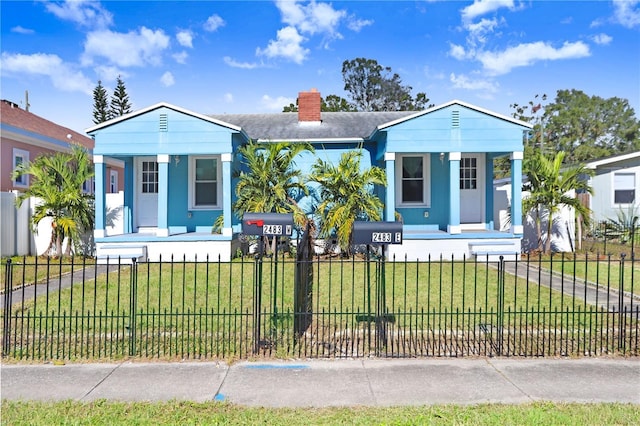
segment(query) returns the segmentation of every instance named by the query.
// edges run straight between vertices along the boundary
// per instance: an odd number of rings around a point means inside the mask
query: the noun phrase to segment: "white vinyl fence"
[[[25,200],[18,209],[16,202],[19,192],[0,192],[0,256],[6,257],[8,256],[41,255],[46,251],[49,245],[51,237],[51,221],[48,217],[40,221],[35,232],[33,232],[31,224],[31,219],[34,209],[38,202],[38,199],[33,197]],[[63,251],[66,247],[66,238],[63,244]],[[89,255],[94,250],[89,248]]]

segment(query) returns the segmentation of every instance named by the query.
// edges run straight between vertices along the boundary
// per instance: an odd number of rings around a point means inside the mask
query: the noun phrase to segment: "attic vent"
[[[159,117],[159,131],[164,132],[168,131],[168,119],[167,114],[162,113]]]
[[[453,112],[452,110],[451,123],[452,128],[459,128],[460,124],[460,113],[458,110],[454,110]]]

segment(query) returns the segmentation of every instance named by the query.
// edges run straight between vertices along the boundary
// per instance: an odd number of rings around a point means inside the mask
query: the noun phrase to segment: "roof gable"
[[[86,129],[87,134],[91,134],[111,126],[146,114],[150,112],[161,108],[165,108],[205,121],[236,131],[241,132],[241,128],[230,123],[225,122],[206,115],[200,114],[165,102],[161,102],[156,104],[104,122],[90,128]]]
[[[452,101],[421,111],[415,113],[410,115],[378,126],[377,130],[383,130],[403,122],[427,115],[457,105],[486,115],[492,117],[529,129],[534,127],[529,123],[506,116],[471,104],[458,100],[452,100]]]
[[[634,152],[612,156],[610,157],[604,158],[586,163],[584,167],[591,169],[595,169],[601,166],[607,165],[623,161],[636,159],[636,158],[640,159],[640,151],[636,151]]]

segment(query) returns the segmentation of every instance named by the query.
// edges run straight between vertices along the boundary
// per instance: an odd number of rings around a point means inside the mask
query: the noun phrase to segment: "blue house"
[[[363,167],[378,166],[387,170],[387,187],[376,189],[384,204],[383,220],[394,221],[397,212],[403,220],[403,245],[389,246],[389,256],[398,259],[454,258],[504,254],[518,256],[523,229],[520,212],[523,139],[531,128],[529,124],[459,101],[453,101],[420,112],[320,112],[321,96],[318,91],[299,92],[299,113],[204,115],[165,103],[160,103],[89,128],[87,132],[94,140],[96,215],[94,234],[98,258],[119,256],[153,260],[173,258],[229,260],[238,247],[241,220],[232,213],[235,184],[232,172],[242,164],[236,153],[239,146],[251,140],[262,142],[308,142],[316,148],[315,156],[336,163],[344,151],[364,148]],[[500,157],[510,158],[512,193],[512,222],[509,231],[500,231],[494,222],[493,193],[494,161]],[[106,163],[113,158],[125,164],[125,189],[115,206],[105,197]],[[219,215],[225,215],[221,234],[213,234],[210,229]],[[296,162],[302,170],[308,169],[315,159],[307,155]]]

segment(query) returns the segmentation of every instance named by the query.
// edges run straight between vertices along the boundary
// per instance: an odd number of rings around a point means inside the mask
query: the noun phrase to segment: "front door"
[[[479,224],[484,222],[485,200],[484,201],[485,185],[484,179],[485,171],[484,156],[477,154],[463,154],[461,158],[460,167],[460,177],[459,181],[460,189],[460,220],[461,224]]]
[[[137,159],[136,176],[136,215],[138,228],[151,227],[157,227],[158,215],[158,164],[155,157],[141,157]]]

